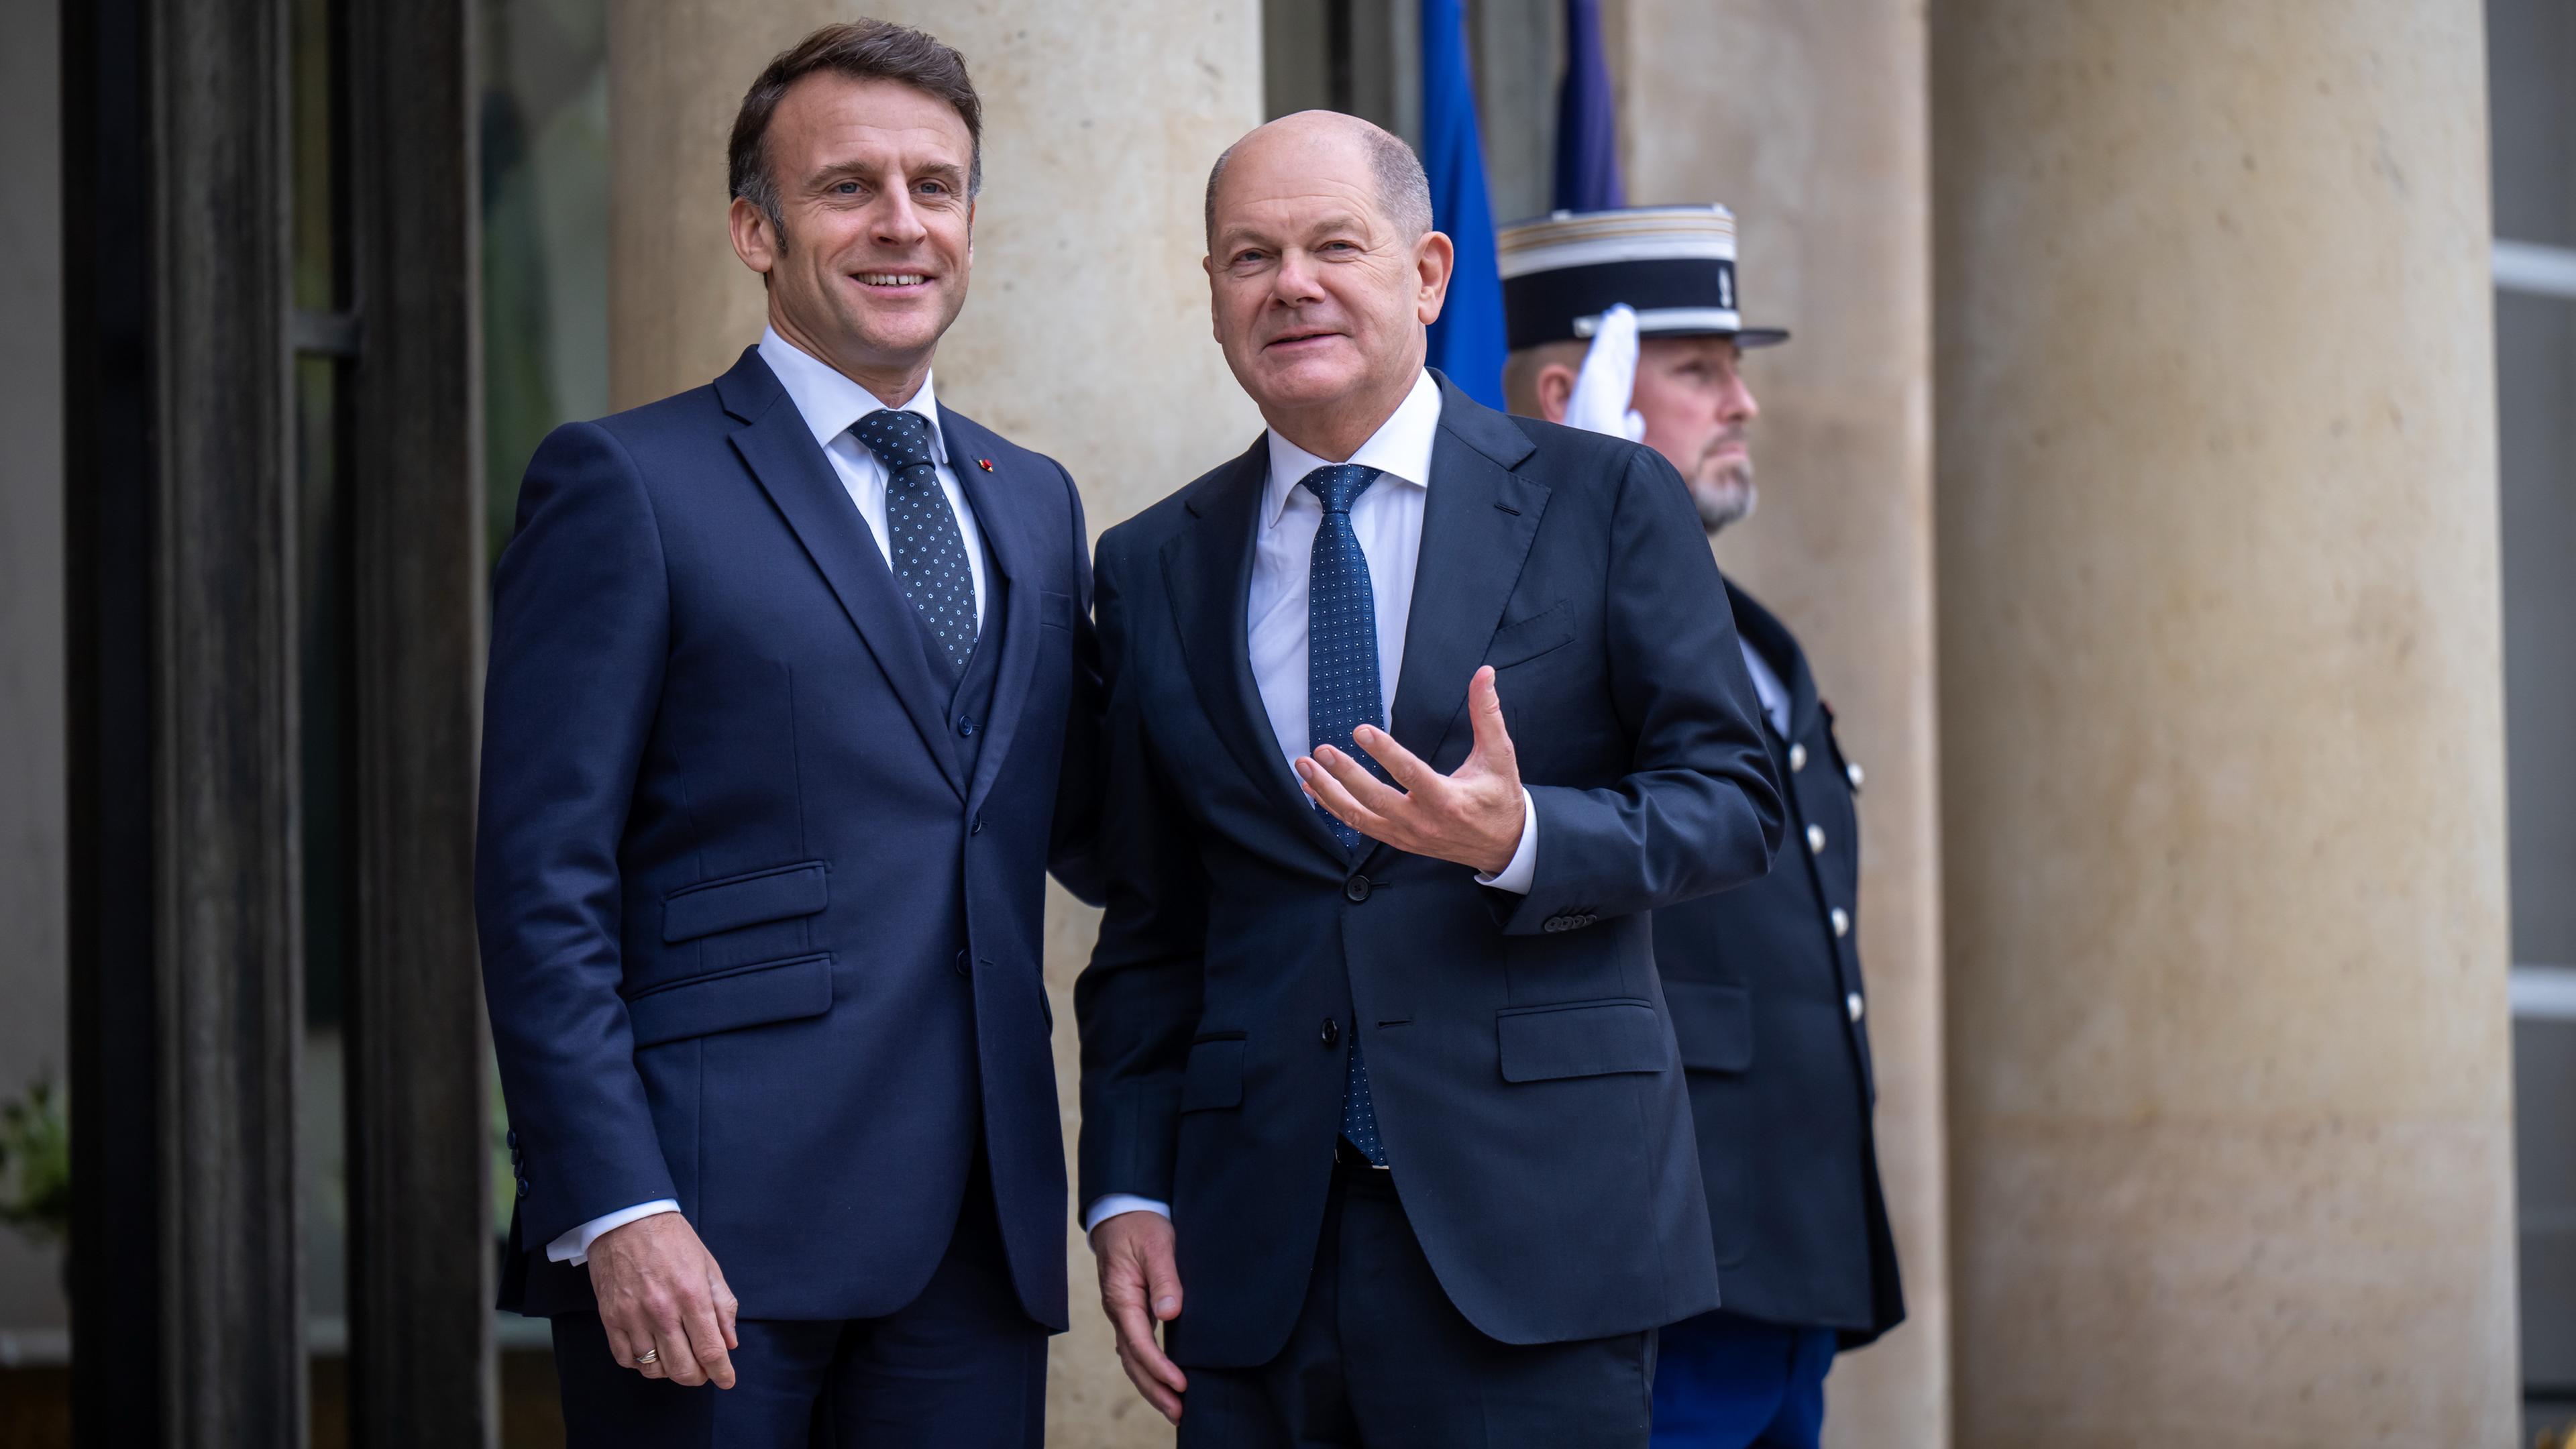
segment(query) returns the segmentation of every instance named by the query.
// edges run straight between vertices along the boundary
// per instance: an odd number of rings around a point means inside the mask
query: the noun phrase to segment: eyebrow
[[[1310,237],[1340,232],[1365,234],[1368,229],[1363,218],[1355,213],[1339,213],[1330,215],[1305,229],[1304,234]],[[1267,233],[1243,223],[1218,231],[1217,242],[1218,251],[1230,251],[1246,243],[1271,244]]]
[[[840,180],[854,178],[864,179],[883,174],[886,168],[874,162],[851,160],[824,166],[814,173],[807,184],[816,187],[828,186]],[[942,161],[930,163],[909,174],[925,179],[946,180],[962,189],[966,169],[954,163]]]

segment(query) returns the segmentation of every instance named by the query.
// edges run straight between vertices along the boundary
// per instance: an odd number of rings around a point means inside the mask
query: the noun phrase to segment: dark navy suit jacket
[[[714,385],[549,436],[527,471],[514,539],[497,568],[484,741],[477,894],[490,1016],[512,1125],[520,1199],[503,1306],[544,1314],[589,1306],[587,1272],[544,1262],[546,1243],[591,1218],[661,1197],[678,1200],[751,1318],[830,1319],[884,1315],[914,1298],[943,1254],[981,1138],[1018,1296],[1032,1318],[1066,1325],[1064,1167],[1041,967],[1043,874],[1077,831],[1079,808],[1056,808],[1069,733],[1083,751],[1097,707],[1085,526],[1066,471],[943,408],[945,446],[991,551],[985,642],[1001,633],[986,731],[969,774],[957,750],[949,681],[935,672],[912,608],[793,403],[754,349]]]
[[[1455,771],[1472,746],[1465,692],[1478,665],[1491,664],[1539,824],[1534,888],[1524,898],[1480,887],[1467,867],[1378,847],[1347,854],[1299,792],[1265,716],[1247,658],[1246,600],[1267,449],[1253,448],[1103,537],[1097,601],[1109,702],[1103,837],[1118,865],[1096,954],[1076,989],[1084,1061],[1080,1198],[1128,1192],[1172,1203],[1185,1304],[1169,1342],[1182,1364],[1245,1367],[1273,1357],[1296,1321],[1317,1247],[1339,1125],[1348,1033],[1362,1040],[1394,1185],[1442,1289],[1475,1326],[1508,1343],[1575,1340],[1643,1330],[1715,1307],[1718,1282],[1680,1063],[1653,957],[1650,910],[1762,875],[1778,840],[1782,809],[1718,576],[1681,480],[1658,455],[1624,441],[1503,416],[1444,384],[1414,591],[1390,733],[1442,771]]]
[[[1656,951],[1686,1070],[1727,1310],[1777,1323],[1837,1329],[1846,1347],[1866,1343],[1901,1321],[1903,1310],[1894,1248],[1876,1165],[1865,992],[1858,949],[1858,777],[1841,752],[1802,650],[1777,618],[1730,584],[1731,612],[1745,639],[1768,661],[1789,692],[1789,735],[1772,740],[1789,810],[1787,844],[1763,880],[1661,910],[1653,917]]]

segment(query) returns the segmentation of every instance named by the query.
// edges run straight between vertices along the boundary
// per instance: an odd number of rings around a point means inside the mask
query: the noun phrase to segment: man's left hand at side
[[[1362,724],[1354,733],[1355,743],[1377,761],[1396,783],[1391,788],[1349,755],[1327,744],[1295,763],[1306,796],[1361,834],[1408,852],[1468,866],[1487,876],[1499,875],[1511,862],[1523,833],[1526,801],[1511,740],[1505,726],[1493,668],[1481,667],[1471,681],[1468,697],[1474,744],[1458,771],[1444,776],[1377,727]]]

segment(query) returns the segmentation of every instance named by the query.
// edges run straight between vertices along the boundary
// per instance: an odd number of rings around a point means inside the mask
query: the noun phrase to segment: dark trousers
[[[1306,1299],[1287,1345],[1273,1361],[1252,1369],[1185,1368],[1189,1383],[1178,1433],[1179,1449],[1307,1449],[1311,1446],[1380,1446],[1384,1449],[1515,1449],[1643,1449],[1648,1443],[1656,1335],[1651,1331],[1580,1342],[1527,1346],[1508,1345],[1481,1334],[1455,1309],[1433,1275],[1386,1173],[1346,1164],[1337,1168]]]
[[[742,1319],[737,1325],[736,1386],[728,1390],[648,1379],[614,1361],[596,1313],[555,1317],[554,1342],[569,1449],[962,1449],[1042,1449],[1047,1331],[1023,1313],[1012,1284],[986,1175],[978,1162],[947,1252],[920,1296],[897,1312],[875,1319],[813,1322]]]
[[[1654,1449],[1818,1449],[1824,1414],[1824,1383],[1837,1349],[1836,1335],[1829,1329],[1776,1325],[1717,1311],[1664,1328],[1654,1400]]]

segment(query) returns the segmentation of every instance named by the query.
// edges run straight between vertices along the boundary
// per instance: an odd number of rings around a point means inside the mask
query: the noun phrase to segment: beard
[[[1690,484],[1691,495],[1706,532],[1713,537],[1727,526],[1753,515],[1759,499],[1750,457],[1705,462]]]

